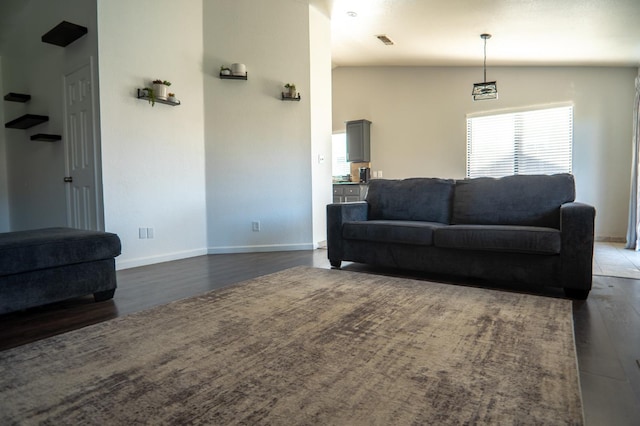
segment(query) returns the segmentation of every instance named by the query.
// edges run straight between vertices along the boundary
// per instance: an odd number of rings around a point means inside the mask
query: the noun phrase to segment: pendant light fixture
[[[474,101],[480,100],[484,100],[497,99],[498,97],[497,86],[496,81],[488,82],[486,80],[486,47],[487,39],[491,38],[491,34],[484,33],[479,36],[484,40],[484,60],[483,64],[484,72],[484,79],[482,83],[475,83],[473,86],[472,96]]]

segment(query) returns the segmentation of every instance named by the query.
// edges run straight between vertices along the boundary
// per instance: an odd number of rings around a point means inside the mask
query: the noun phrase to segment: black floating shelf
[[[168,105],[175,106],[182,104],[179,100],[175,102],[170,101],[156,98],[154,102]],[[144,94],[143,90],[139,89],[137,89],[137,98],[139,99],[143,99],[148,101],[151,102],[151,98],[149,96],[145,95]]]
[[[6,101],[15,102],[19,102],[23,103],[29,101],[31,98],[31,96],[27,94],[23,94],[11,92],[4,96],[4,100]]]
[[[61,135],[45,134],[44,134],[38,133],[40,134],[31,135],[30,140],[36,141],[40,141],[53,142],[61,140]]]
[[[88,33],[88,31],[86,27],[71,23],[63,20],[61,23],[42,36],[41,40],[46,43],[53,44],[58,46],[65,47]]]
[[[5,128],[22,129],[27,129],[29,128],[45,122],[49,120],[49,116],[36,115],[30,114],[26,114],[22,116],[5,124]]]
[[[248,73],[243,74],[245,75],[226,75],[220,74],[220,79],[224,79],[241,80],[247,80],[247,75]]]
[[[281,92],[281,96],[282,96],[281,100],[284,101],[299,101],[301,100],[301,96],[299,92],[297,97],[285,96],[284,92]]]

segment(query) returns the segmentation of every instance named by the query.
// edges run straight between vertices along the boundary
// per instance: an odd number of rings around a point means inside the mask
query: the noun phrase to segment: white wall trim
[[[539,110],[556,108],[565,107],[575,107],[575,103],[572,101],[559,101],[561,102],[556,102],[540,104],[535,104],[516,107],[496,109],[470,113],[466,114],[466,118],[472,118],[504,114],[509,114],[521,112],[525,112]]]
[[[317,245],[310,243],[304,243],[302,244],[282,244],[262,245],[240,246],[232,246],[210,247],[208,250],[208,254],[222,254],[243,253],[264,252],[287,251],[291,251],[312,250],[318,247]]]
[[[204,255],[208,254],[206,248],[199,249],[170,253],[154,256],[136,258],[119,261],[116,257],[116,270],[120,270],[149,265],[159,263],[166,262]]]
[[[625,243],[626,241],[626,237],[622,237],[604,236],[595,236],[595,241],[598,242],[608,242],[621,243]]]

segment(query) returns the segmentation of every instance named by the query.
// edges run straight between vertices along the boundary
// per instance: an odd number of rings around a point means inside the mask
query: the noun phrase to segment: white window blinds
[[[499,177],[515,174],[540,174],[571,173],[572,151],[573,106],[559,107],[467,118],[467,177],[471,178],[484,176]]]

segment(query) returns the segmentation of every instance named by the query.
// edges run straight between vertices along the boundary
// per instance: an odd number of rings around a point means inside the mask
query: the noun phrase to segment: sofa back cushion
[[[499,178],[480,178],[461,180],[456,181],[453,205],[452,224],[516,225],[560,228],[560,205],[575,200],[575,186],[573,176],[569,174],[557,174],[555,175],[518,175]]]
[[[370,181],[366,200],[369,205],[369,220],[411,220],[443,223],[448,224],[450,219],[453,190],[456,181],[448,179],[426,178],[411,178],[402,180],[375,179]]]

